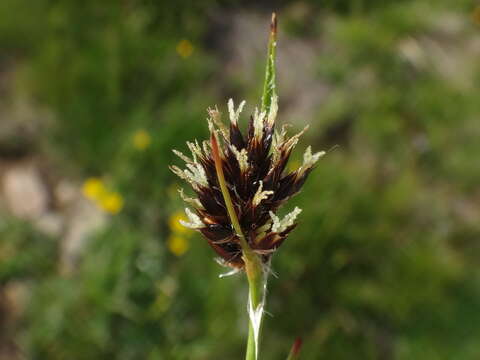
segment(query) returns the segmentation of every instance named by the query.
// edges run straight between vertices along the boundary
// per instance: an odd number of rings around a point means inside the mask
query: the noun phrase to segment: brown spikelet
[[[190,184],[198,199],[188,199],[190,204],[196,204],[193,211],[187,210],[190,222],[182,224],[200,231],[215,252],[230,266],[240,268],[244,266],[239,238],[231,223],[217,177],[214,158],[218,156],[232,203],[243,233],[250,248],[266,262],[296,226],[295,219],[301,210],[296,208],[281,220],[275,215],[278,209],[291,197],[299,192],[314,165],[325,152],[312,154],[309,147],[304,155],[304,162],[300,168],[290,172],[286,171],[286,165],[301,133],[289,138],[284,129],[278,132],[275,128],[275,121],[277,110],[277,96],[272,96],[269,114],[256,110],[250,119],[246,136],[238,128],[238,118],[244,103],[236,110],[231,99],[228,105],[230,124],[228,128],[220,124],[220,111],[210,109],[208,122],[212,141],[201,143],[187,143],[193,156],[189,158],[177,151],[174,152],[186,162],[186,169],[183,170],[175,166],[171,167],[172,171]]]

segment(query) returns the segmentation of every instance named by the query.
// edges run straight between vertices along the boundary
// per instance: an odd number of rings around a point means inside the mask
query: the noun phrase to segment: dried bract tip
[[[277,13],[273,12],[271,18],[271,22],[270,27],[272,35],[277,33],[277,19],[276,14]]]

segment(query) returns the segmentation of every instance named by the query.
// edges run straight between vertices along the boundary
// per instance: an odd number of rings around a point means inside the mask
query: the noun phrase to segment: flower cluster
[[[177,44],[176,49],[178,55],[185,59],[190,57],[194,51],[194,47],[192,43],[188,40],[187,39],[183,39]]]
[[[151,144],[151,139],[150,135],[146,130],[142,129],[140,129],[135,132],[132,137],[132,141],[133,145],[136,150],[142,151],[148,148]]]
[[[123,197],[118,193],[114,191],[109,190],[103,181],[100,178],[92,177],[87,179],[84,183],[82,187],[82,191],[85,197],[86,197],[95,203],[99,208],[108,213],[113,214],[117,214],[122,210],[124,203]]]
[[[235,268],[241,268],[245,265],[239,236],[236,232],[227,211],[227,207],[220,186],[215,166],[215,156],[219,156],[229,194],[242,231],[250,248],[266,263],[296,225],[295,221],[297,216],[301,211],[298,207],[281,219],[275,213],[291,197],[298,193],[316,162],[325,152],[312,153],[310,146],[305,151],[302,164],[298,169],[289,172],[286,167],[290,155],[306,128],[292,137],[287,136],[285,126],[279,131],[274,128],[278,109],[277,97],[273,95],[268,112],[256,110],[250,119],[246,136],[239,130],[238,121],[245,102],[235,109],[233,101],[229,99],[228,108],[230,123],[228,127],[221,122],[221,115],[217,108],[208,110],[209,115],[208,119],[211,141],[197,142],[186,142],[193,157],[189,157],[174,149],[174,153],[186,162],[186,170],[175,166],[170,167],[173,172],[190,184],[197,197],[188,197],[180,190],[183,200],[193,206],[185,211],[190,221],[181,223],[202,233],[210,245],[226,264]]]

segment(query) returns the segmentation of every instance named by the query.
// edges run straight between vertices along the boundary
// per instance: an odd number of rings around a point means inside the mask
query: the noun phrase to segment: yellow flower
[[[147,148],[151,143],[151,138],[148,132],[142,129],[137,131],[136,131],[133,136],[133,146],[138,150],[143,150]]]
[[[121,195],[115,192],[110,192],[105,194],[99,199],[98,204],[103,210],[107,212],[112,214],[116,214],[122,210],[124,202],[123,199]]]
[[[97,200],[105,194],[105,187],[103,182],[100,178],[92,177],[87,179],[84,183],[82,187],[82,192],[84,196],[92,200]]]
[[[179,256],[183,255],[189,248],[189,244],[188,240],[184,237],[176,235],[172,235],[167,239],[167,244],[169,249],[174,255]]]
[[[188,220],[182,211],[177,211],[171,215],[168,222],[171,232],[176,233],[187,233],[191,231],[189,228],[187,228],[180,223],[180,220],[187,221],[188,223]]]
[[[191,56],[194,50],[193,44],[188,40],[184,39],[177,44],[176,50],[179,55],[183,58],[187,58]]]

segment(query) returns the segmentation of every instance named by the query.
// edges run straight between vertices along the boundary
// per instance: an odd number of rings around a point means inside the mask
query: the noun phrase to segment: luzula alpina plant
[[[302,210],[297,207],[281,219],[276,215],[277,211],[289,198],[298,193],[312,169],[324,152],[312,153],[310,146],[305,151],[302,164],[296,171],[287,172],[286,166],[291,153],[306,128],[294,136],[287,137],[285,126],[278,130],[275,123],[278,109],[278,100],[275,87],[276,17],[273,13],[269,41],[266,74],[261,106],[250,118],[246,135],[241,133],[238,123],[245,101],[241,102],[236,109],[231,98],[228,103],[229,126],[225,125],[217,108],[208,110],[209,141],[197,142],[187,142],[191,158],[174,149],[174,153],[186,162],[186,170],[172,165],[171,171],[190,184],[197,197],[189,198],[180,190],[181,197],[194,209],[186,208],[188,219],[183,225],[201,232],[223,263],[236,271],[246,272],[249,285],[248,311],[250,320],[246,359],[257,359],[259,336],[264,309],[266,282],[270,269],[270,261],[273,254],[296,226],[295,219]]]

